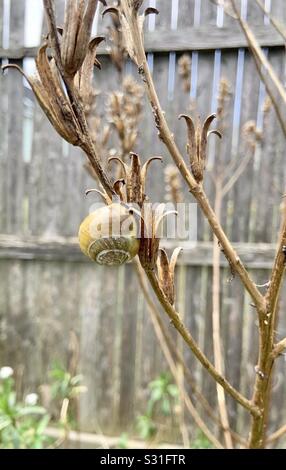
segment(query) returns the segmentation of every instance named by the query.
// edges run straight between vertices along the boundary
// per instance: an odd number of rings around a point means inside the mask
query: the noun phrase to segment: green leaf
[[[152,391],[151,395],[151,399],[153,402],[157,402],[157,401],[161,400],[162,396],[162,390],[159,388],[154,388]]]
[[[169,400],[166,398],[164,398],[161,403],[161,407],[162,411],[165,416],[169,416],[171,413],[171,406]]]
[[[12,422],[10,418],[11,417],[5,416],[0,416],[0,431],[1,431],[12,424]]]
[[[38,425],[36,430],[37,434],[43,434],[50,420],[50,417],[47,413],[40,421]]]
[[[168,392],[173,398],[177,398],[179,396],[179,392],[177,386],[174,384],[169,384],[167,388]]]
[[[26,406],[18,411],[18,416],[21,417],[29,415],[41,415],[46,413],[46,409],[42,407],[38,406]]]

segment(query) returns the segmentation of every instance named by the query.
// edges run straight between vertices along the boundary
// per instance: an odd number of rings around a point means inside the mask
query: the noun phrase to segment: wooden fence
[[[83,196],[84,190],[93,183],[83,168],[83,158],[79,151],[64,144],[52,128],[33,99],[31,91],[20,75],[11,71],[0,78],[0,363],[24,368],[23,387],[29,392],[42,383],[53,360],[68,361],[70,331],[74,331],[80,341],[79,368],[89,390],[80,401],[81,430],[113,433],[132,429],[136,416],[144,411],[148,395],[147,384],[167,368],[153,331],[146,306],[131,265],[120,269],[99,267],[86,261],[80,253],[75,239],[80,221],[88,212],[89,203]],[[223,202],[223,224],[258,284],[267,283],[279,224],[281,197],[285,190],[285,141],[272,109],[263,128],[263,106],[266,96],[244,38],[235,21],[208,0],[153,0],[161,15],[148,21],[145,35],[149,59],[163,106],[180,147],[184,151],[186,133],[184,125],[176,119],[178,115],[188,111],[191,98],[202,117],[216,110],[219,81],[223,77],[229,81],[231,92],[228,109],[228,123],[221,149],[225,165],[234,154],[242,159],[241,130],[246,121],[254,120],[265,137],[243,175]],[[227,378],[243,392],[249,395],[255,376],[257,341],[257,323],[249,298],[245,295],[238,279],[228,284],[229,271],[222,258],[222,326]],[[185,250],[177,271],[178,307],[199,344],[212,360],[211,319],[212,257],[211,234],[203,218],[198,214],[198,246],[192,250]],[[30,69],[39,41],[35,38],[27,44],[27,32],[36,21],[35,2],[30,1],[25,20],[25,2],[21,0],[0,1],[0,57],[3,63],[9,61]],[[285,82],[285,46],[254,0],[241,0],[241,8],[280,77]],[[149,107],[146,103],[137,150],[145,158],[155,154],[165,156],[165,162],[169,162],[169,157],[156,135]],[[275,404],[271,417],[273,429],[285,420],[285,362],[283,357],[278,361],[277,381],[274,385]],[[96,73],[96,87],[104,93],[119,88],[119,82],[106,50],[101,49],[103,70]],[[211,402],[215,405],[215,387],[187,350],[186,357],[193,374]],[[178,60],[183,52],[189,52],[192,61],[190,98],[183,93],[178,72]],[[161,167],[150,175],[149,191],[154,201],[163,201],[165,192]],[[286,21],[285,0],[266,0],[265,4],[281,22]],[[231,412],[232,425],[245,433],[245,416],[239,407],[232,403]],[[286,335],[285,292],[283,288],[280,323],[277,328],[277,339]],[[214,192],[212,180],[208,171],[206,189],[212,201]],[[108,19],[103,21],[97,15],[97,32],[104,33]],[[128,62],[125,72],[137,76],[136,68]],[[59,23],[63,10],[64,1],[58,1]],[[97,112],[103,114],[103,98]],[[216,161],[213,154],[210,159],[214,166]],[[186,191],[186,200],[193,202]]]

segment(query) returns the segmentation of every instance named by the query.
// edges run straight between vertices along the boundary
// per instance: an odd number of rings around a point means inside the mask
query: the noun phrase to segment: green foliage
[[[65,369],[61,364],[55,363],[52,368],[49,374],[52,382],[51,388],[52,392],[52,398],[62,400],[67,399],[71,400],[78,396],[82,392],[86,391],[86,387],[82,386],[83,376],[81,375],[73,375]]]
[[[52,405],[55,405],[56,413],[49,413],[46,408],[38,405],[38,395],[34,393],[30,393],[24,398],[17,397],[15,382],[13,376],[13,370],[9,367],[4,367],[0,368],[0,448],[10,449],[14,448],[27,449],[41,449],[53,444],[53,440],[45,434],[46,429],[51,419],[51,414],[53,417],[53,424],[58,425],[66,429],[73,421],[72,407],[68,405],[80,394],[87,389],[82,384],[82,375],[72,375],[61,366],[57,364],[50,370],[50,383],[52,399]]]
[[[151,416],[150,418],[147,413],[146,415],[142,415],[138,417],[137,422],[137,426],[138,432],[140,436],[143,440],[148,440],[152,439],[155,435],[157,431],[157,427]]]
[[[26,397],[26,403],[17,399],[17,395],[15,389],[15,384],[12,375],[5,377],[5,373],[0,379],[0,448],[10,449],[14,448],[27,449],[41,449],[51,441],[45,434],[45,430],[50,420],[50,417],[46,409],[37,405],[37,394],[31,394]],[[7,367],[0,370],[8,369]]]
[[[178,397],[179,395],[177,386],[172,383],[170,374],[166,373],[163,373],[147,386],[151,394],[150,395],[147,406],[146,413],[137,418],[137,427],[140,437],[145,440],[149,440],[153,438],[158,431],[158,427],[157,420],[161,417],[170,417],[173,413],[174,407],[177,403]]]
[[[129,437],[128,433],[122,433],[119,438],[119,439],[117,447],[119,449],[128,449],[128,441]]]
[[[162,373],[160,376],[149,384],[149,389],[151,393],[150,398],[148,402],[148,411],[149,417],[153,413],[155,406],[158,405],[159,411],[165,416],[170,416],[173,406],[179,395],[177,386],[171,382],[171,378],[170,374],[166,373]]]

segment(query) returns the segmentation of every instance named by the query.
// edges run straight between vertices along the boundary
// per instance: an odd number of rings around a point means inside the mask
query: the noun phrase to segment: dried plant
[[[142,112],[144,90],[142,86],[137,83],[131,76],[128,76],[123,79],[122,91],[115,91],[109,94],[107,105],[107,115],[110,126],[115,129],[118,138],[120,157],[124,160],[135,147],[138,136],[138,130]]]
[[[172,202],[176,204],[183,202],[184,198],[182,191],[182,183],[179,171],[177,167],[172,164],[170,164],[165,167],[164,173],[165,177],[165,182],[166,200]]]
[[[119,73],[122,73],[127,56],[127,53],[122,32],[120,23],[117,15],[111,15],[111,19],[112,23],[108,28],[109,38],[111,43],[110,52],[110,56],[112,61]],[[119,0],[114,5],[115,7],[119,5]]]
[[[187,187],[197,202],[210,226],[222,252],[249,295],[257,313],[260,334],[259,361],[256,367],[256,378],[252,400],[244,396],[225,377],[222,364],[218,362],[222,356],[220,349],[213,364],[199,347],[177,311],[175,303],[174,266],[180,250],[176,249],[170,261],[161,246],[157,230],[167,214],[163,205],[156,209],[147,210],[144,204],[146,197],[145,181],[148,167],[153,158],[143,165],[138,155],[132,151],[130,166],[123,160],[134,139],[134,134],[123,134],[121,116],[122,108],[129,118],[134,119],[133,110],[134,102],[128,107],[116,93],[111,99],[109,115],[122,143],[121,155],[112,157],[120,166],[123,177],[113,182],[96,149],[96,140],[88,126],[87,119],[93,94],[91,84],[94,63],[99,65],[96,59],[96,48],[102,38],[91,39],[89,34],[98,1],[67,2],[63,32],[58,29],[55,20],[54,1],[44,0],[49,31],[48,38],[40,49],[37,59],[37,75],[28,79],[39,103],[57,132],[67,141],[83,149],[102,187],[100,192],[109,209],[115,206],[119,219],[124,211],[124,222],[131,214],[132,220],[136,219],[140,230],[140,244],[129,238],[152,288],[164,311],[188,347],[207,372],[216,382],[220,398],[227,394],[247,410],[252,421],[248,448],[264,447],[267,441],[266,433],[272,373],[275,360],[286,347],[286,339],[276,344],[274,330],[277,318],[278,302],[285,269],[286,220],[284,211],[275,259],[266,294],[262,294],[222,228],[219,215],[212,209],[203,186],[207,154],[207,140],[210,132],[214,132],[221,138],[220,131],[208,131],[215,115],[210,115],[202,126],[189,116],[183,115],[187,123],[188,137],[187,148],[189,160],[188,164],[179,150],[162,109],[148,65],[144,48],[143,25],[146,15],[159,12],[153,8],[147,8],[144,13],[139,13],[144,0],[122,0],[115,6],[107,8],[105,12],[116,16],[121,29],[125,49],[138,68],[139,74],[142,78],[151,107],[158,136],[166,147]],[[231,13],[238,19],[249,41],[256,60],[265,67],[282,100],[286,104],[285,91],[263,54],[246,23],[240,18],[234,0],[230,0]],[[220,179],[220,201],[237,180],[243,169],[242,161],[235,165],[231,162]],[[261,137],[255,126],[249,122],[243,131],[252,152]],[[220,419],[227,448],[231,446],[233,433],[229,428],[224,404],[220,411]],[[110,238],[108,244],[113,242],[116,261],[130,259],[120,246],[121,240]],[[189,400],[189,408],[199,426],[214,438]],[[224,110],[222,103],[228,97],[226,87],[222,88],[219,116],[222,121]],[[112,253],[104,248],[100,258],[112,262]],[[89,252],[95,241],[90,231],[91,244],[87,247]],[[215,437],[212,441],[218,447],[224,447]],[[277,104],[270,93],[268,93],[276,110]],[[216,337],[215,346],[220,348],[220,342]],[[46,52],[50,47],[52,59]],[[219,266],[219,259],[214,261],[214,265]],[[215,257],[221,253],[216,249]]]
[[[179,75],[182,81],[184,93],[190,93],[191,85],[191,58],[189,54],[183,54],[178,61],[178,69]]]
[[[186,120],[188,131],[188,136],[187,151],[189,155],[191,168],[194,178],[197,183],[201,183],[203,180],[206,167],[207,153],[207,147],[208,137],[212,134],[216,134],[220,138],[222,137],[220,132],[216,130],[209,130],[210,127],[213,121],[216,117],[216,114],[211,114],[213,115],[208,116],[202,126],[199,119],[196,125],[191,117],[186,115],[180,115],[178,119],[183,118]]]

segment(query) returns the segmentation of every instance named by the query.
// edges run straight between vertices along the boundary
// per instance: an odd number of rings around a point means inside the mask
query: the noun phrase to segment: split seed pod
[[[216,114],[213,114],[207,117],[202,126],[199,122],[196,127],[193,120],[190,116],[183,114],[179,116],[179,119],[183,118],[186,120],[188,131],[188,135],[187,152],[189,153],[191,169],[194,177],[197,182],[198,183],[202,182],[206,165],[207,153],[207,144],[209,135],[213,133],[217,135],[220,139],[222,137],[221,132],[215,130],[208,131],[213,121],[216,117]]]
[[[171,304],[173,305],[175,301],[175,291],[174,278],[176,262],[179,255],[182,249],[183,248],[179,247],[174,250],[170,260],[169,260],[166,252],[164,249],[160,249],[158,258],[157,263],[159,284]]]

